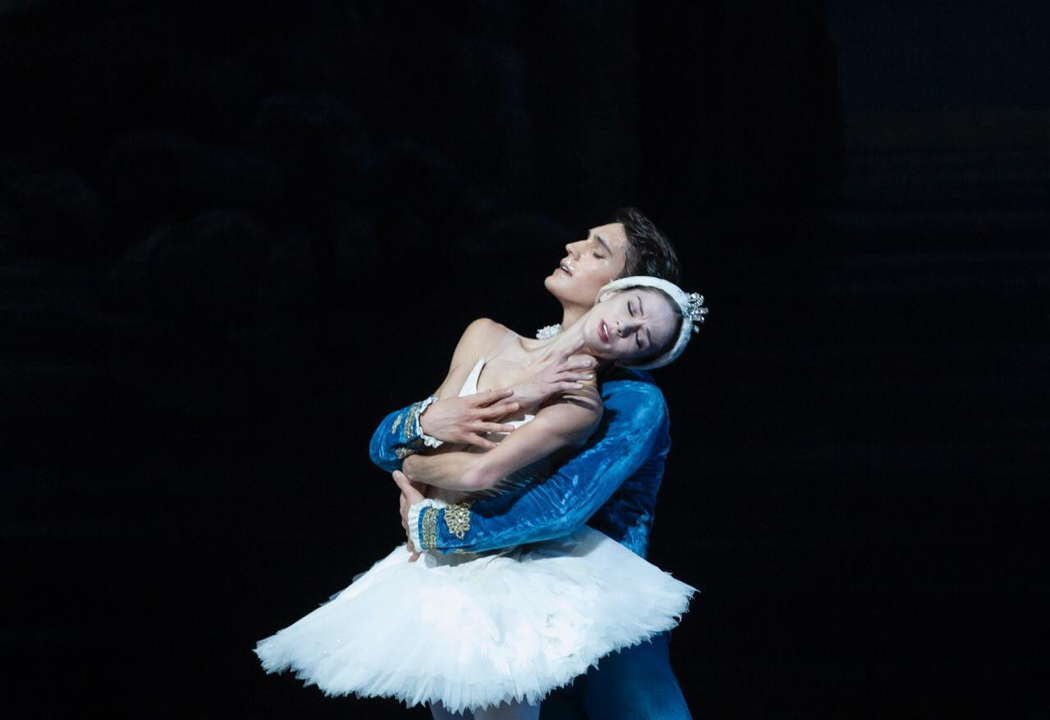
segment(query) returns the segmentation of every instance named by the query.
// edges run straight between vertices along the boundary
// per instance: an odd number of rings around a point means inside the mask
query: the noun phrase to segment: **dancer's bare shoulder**
[[[476,357],[482,356],[487,349],[503,340],[510,331],[506,326],[491,319],[483,317],[473,320],[463,332],[460,343],[473,351]]]
[[[505,326],[488,318],[480,318],[471,322],[462,333],[453,353],[446,378],[435,394],[442,398],[456,394],[476,362],[500,342],[509,331]]]

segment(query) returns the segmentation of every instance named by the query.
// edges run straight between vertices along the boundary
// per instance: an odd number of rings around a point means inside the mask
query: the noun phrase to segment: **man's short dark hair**
[[[634,207],[624,207],[615,212],[614,221],[623,224],[628,242],[625,266],[623,276],[646,275],[658,277],[675,283],[679,281],[680,267],[676,252],[667,237],[659,231],[651,220]]]

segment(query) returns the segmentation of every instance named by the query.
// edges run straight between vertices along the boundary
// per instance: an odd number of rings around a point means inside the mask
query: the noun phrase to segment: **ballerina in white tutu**
[[[571,681],[605,655],[643,641],[676,625],[694,591],[597,530],[584,527],[563,538],[492,553],[439,554],[426,551],[440,510],[453,533],[458,518],[469,524],[469,500],[476,493],[493,492],[544,476],[544,466],[558,451],[581,446],[596,428],[603,414],[602,402],[593,376],[549,396],[520,401],[513,415],[490,427],[494,447],[467,464],[461,452],[442,453],[427,464],[441,472],[413,474],[413,480],[429,484],[428,499],[413,505],[406,524],[411,546],[398,547],[326,604],[258,644],[255,650],[267,671],[291,670],[326,693],[392,697],[411,705],[429,702],[436,716],[472,712],[475,719],[538,718],[539,703],[548,692]],[[644,276],[621,278],[602,288],[595,306],[570,327],[550,339],[526,339],[487,319],[469,325],[454,353],[449,373],[436,396],[470,395],[492,387],[508,387],[532,373],[536,364],[553,356],[588,355],[596,360],[599,370],[613,362],[648,368],[668,364],[680,355],[703,316],[702,298],[664,280]]]

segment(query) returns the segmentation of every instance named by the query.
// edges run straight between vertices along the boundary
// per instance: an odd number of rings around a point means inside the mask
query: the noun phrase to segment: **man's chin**
[[[560,271],[556,270],[544,279],[545,288],[553,295],[560,300],[564,300],[571,301],[572,291],[573,290],[570,278],[566,276]]]

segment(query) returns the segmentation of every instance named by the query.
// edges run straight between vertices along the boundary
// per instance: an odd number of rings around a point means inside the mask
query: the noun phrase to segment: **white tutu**
[[[398,547],[334,598],[290,626],[259,642],[255,650],[268,673],[291,669],[298,677],[332,695],[384,696],[398,699],[410,706],[439,701],[450,711],[486,708],[513,701],[539,703],[548,692],[567,683],[609,653],[643,641],[676,625],[695,589],[679,581],[594,529],[584,528],[568,537],[497,555],[425,555],[413,563],[405,546]]]

